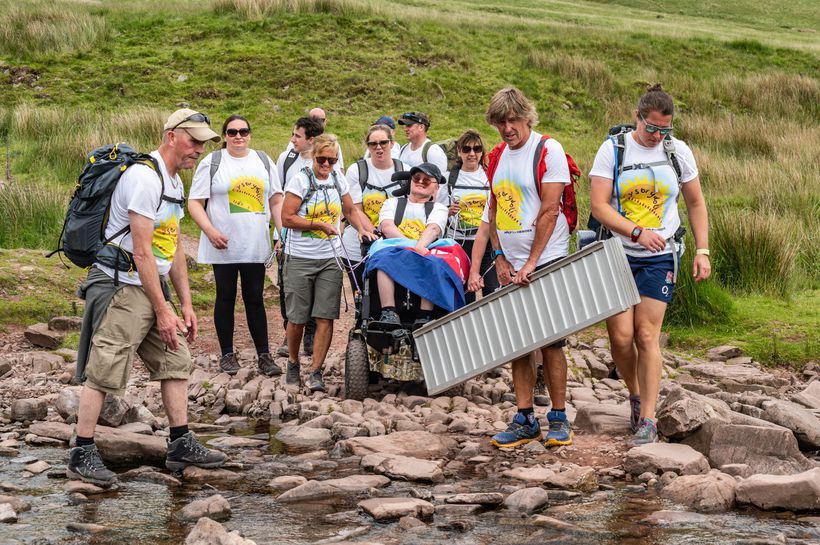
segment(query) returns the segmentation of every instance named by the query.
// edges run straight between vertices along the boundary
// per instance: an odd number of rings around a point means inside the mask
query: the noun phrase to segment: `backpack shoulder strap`
[[[428,219],[434,208],[435,202],[433,201],[428,201],[424,203],[425,217],[425,221]]]
[[[304,205],[312,198],[313,194],[318,191],[318,186],[313,175],[312,169],[309,167],[303,167],[300,172],[304,173],[308,179],[309,183],[308,191],[302,199],[302,205]]]
[[[288,153],[285,159],[283,167],[283,179],[282,181],[283,187],[286,182],[287,178],[287,173],[290,168],[294,163],[300,154],[293,149],[291,149]]]
[[[614,180],[616,181],[622,172],[625,152],[625,141],[626,133],[622,132],[613,137],[613,142],[615,157],[615,165]]]
[[[404,214],[407,206],[408,201],[406,197],[398,198],[396,209],[394,216],[394,222],[397,228],[399,226],[403,219]]]
[[[359,180],[359,184],[363,192],[366,186],[369,174],[367,164],[365,159],[361,159],[356,162],[358,168]]]
[[[213,152],[211,156],[210,173],[210,181],[212,185],[215,176],[221,163],[223,150],[222,149],[218,149]]]
[[[487,157],[487,165],[486,172],[490,185],[492,185],[493,178],[502,154],[506,146],[506,142],[501,142],[493,148]]]
[[[422,162],[426,162],[428,161],[427,156],[428,156],[428,152],[433,143],[431,140],[427,140],[424,144],[422,148],[422,154],[421,152]]]
[[[461,170],[460,166],[456,165],[449,172],[447,185],[448,189],[448,194],[452,200],[452,195]]]
[[[673,168],[676,174],[678,183],[680,184],[682,177],[682,170],[677,155],[674,142],[673,141],[671,135],[666,135],[663,140],[663,145],[664,151],[670,164]]]
[[[536,147],[533,159],[533,173],[536,189],[539,196],[541,195],[541,185],[540,181],[546,171],[545,159],[547,151],[546,142],[551,136],[546,135],[542,135],[541,139],[538,143]]]
[[[399,155],[401,156],[405,150],[409,145],[409,143],[405,143],[407,144],[403,144],[400,148],[400,152]]]
[[[339,198],[340,204],[342,199],[342,193],[341,184],[336,170],[331,170],[331,176],[333,181],[334,187],[337,192]]]
[[[396,172],[402,172],[405,170],[404,167],[405,166],[403,162],[398,159],[394,158],[393,160],[394,170]]]
[[[271,167],[271,162],[269,158],[266,153],[260,150],[254,150],[259,158],[263,164],[266,171],[270,171]]]

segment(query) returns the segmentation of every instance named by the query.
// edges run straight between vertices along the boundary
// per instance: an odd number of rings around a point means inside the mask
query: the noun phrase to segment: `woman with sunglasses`
[[[473,248],[489,193],[490,186],[484,167],[485,152],[480,134],[472,129],[468,129],[457,139],[456,146],[458,158],[454,167],[446,176],[447,184],[438,191],[437,201],[449,208],[449,219],[445,236],[451,237],[461,244],[468,256],[472,256]],[[497,289],[499,285],[494,268],[492,270],[492,248],[488,243],[481,259],[479,274],[483,276],[482,295],[487,295]],[[466,303],[475,301],[475,292],[468,291],[465,295]]]
[[[346,176],[352,201],[360,212],[366,216],[374,228],[378,227],[379,214],[385,201],[392,196],[391,192],[399,187],[399,182],[390,181],[394,172],[406,170],[402,162],[392,157],[392,151],[395,147],[393,132],[387,125],[375,124],[368,129],[365,140],[368,155],[349,167]],[[361,264],[363,257],[357,231],[352,225],[348,225],[343,233],[344,257],[349,260],[349,275],[355,274],[355,279],[351,276],[351,285],[354,289],[357,284],[361,287],[363,268]]]
[[[608,138],[599,149],[590,173],[592,214],[610,232],[621,239],[640,295],[640,302],[631,309],[607,320],[612,356],[619,374],[624,380],[630,393],[632,438],[631,445],[657,442],[655,412],[661,377],[662,358],[659,340],[666,307],[672,299],[680,255],[683,251],[682,237],[678,234],[681,223],[677,203],[681,194],[685,202],[696,245],[692,274],[696,282],[708,279],[710,272],[707,211],[693,154],[686,144],[672,136],[674,107],[672,99],[657,83],[640,98],[635,115],[635,129],[620,136]]]
[[[375,238],[372,225],[354,205],[344,175],[333,169],[338,160],[339,147],[336,137],[330,134],[324,134],[315,138],[312,151],[312,165],[304,168],[289,180],[282,209],[282,223],[288,230],[284,246],[284,281],[286,313],[288,317],[287,340],[289,355],[286,378],[287,384],[301,384],[300,366],[298,356],[305,324],[311,316],[317,322],[308,388],[312,391],[325,391],[322,370],[332,337],[333,323],[339,316],[343,274],[337,261],[342,253],[339,241],[341,214],[358,230],[360,238]]]
[[[239,115],[230,115],[222,126],[223,148],[209,154],[200,163],[193,178],[188,206],[191,216],[201,230],[197,262],[212,264],[216,289],[216,299],[214,307],[214,322],[221,351],[220,370],[233,376],[240,368],[234,347],[234,313],[239,277],[248,326],[258,357],[259,372],[268,376],[281,374],[281,370],[274,362],[269,351],[267,321],[263,298],[265,263],[271,255],[270,221],[272,217],[277,230],[281,229],[280,215],[283,193],[274,162],[262,152],[250,149],[251,129],[248,119]]]

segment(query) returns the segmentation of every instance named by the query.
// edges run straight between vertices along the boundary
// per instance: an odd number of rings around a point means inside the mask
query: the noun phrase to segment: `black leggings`
[[[499,285],[495,268],[493,268],[483,277],[484,285],[482,292],[484,296],[488,295],[497,289]],[[482,257],[479,274],[485,274],[493,263],[491,252],[491,246],[489,242]],[[468,256],[472,259],[472,251],[475,240],[464,240],[461,244]],[[476,296],[474,292],[465,292],[465,300],[468,304],[475,301]]]
[[[237,278],[241,278],[242,297],[245,308],[248,327],[258,354],[269,352],[267,325],[267,318],[264,306],[263,293],[265,274],[265,266],[261,263],[240,263],[236,264],[214,264],[213,268],[216,287],[216,300],[214,308],[214,322],[220,347],[223,354],[233,351],[234,313],[237,294]]]

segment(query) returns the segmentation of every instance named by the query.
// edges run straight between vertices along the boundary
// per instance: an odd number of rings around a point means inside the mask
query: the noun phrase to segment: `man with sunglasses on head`
[[[179,223],[183,216],[184,190],[178,171],[195,167],[207,141],[219,142],[220,137],[210,127],[210,119],[204,114],[187,108],[173,113],[166,121],[161,146],[151,153],[153,165],[135,163],[124,172],[112,195],[105,237],[111,241],[97,255],[98,262],[90,268],[87,280],[80,290],[85,294],[87,314],[80,340],[80,358],[85,364],[82,379],[84,383],[78,408],[76,446],[70,449],[67,476],[102,486],[109,486],[116,481],[116,474],[106,468],[95,445],[94,432],[106,395],[124,395],[135,353],[140,356],[153,381],[160,381],[162,397],[170,428],[165,465],[174,472],[191,465],[208,468],[221,466],[226,460],[225,454],[204,448],[187,428],[188,378],[193,366],[186,342],[193,342],[197,335],[197,321],[193,310],[184,252],[179,242]],[[171,302],[166,278],[171,280],[178,297],[182,316],[178,317]]]
[[[401,147],[399,157],[402,162],[409,167],[417,166],[423,163],[432,163],[442,172],[447,171],[447,157],[443,149],[429,139],[427,135],[430,125],[430,119],[423,112],[406,112],[399,117],[398,124],[403,126],[408,143]]]

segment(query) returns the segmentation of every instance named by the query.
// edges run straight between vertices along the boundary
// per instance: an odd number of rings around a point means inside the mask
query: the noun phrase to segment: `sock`
[[[629,396],[629,400],[634,401],[640,401],[640,395],[638,394],[634,394],[636,395],[631,395]]]
[[[551,410],[551,412],[558,412],[565,413],[565,408],[558,408],[552,407]]]
[[[518,409],[518,413],[522,414],[526,419],[529,423],[533,423],[535,420],[535,416],[534,411],[532,407],[527,407],[529,408],[520,408]]]
[[[224,356],[233,352],[233,346],[230,346],[223,349],[222,350],[222,356]]]
[[[79,447],[91,445],[95,444],[94,443],[94,438],[92,437],[85,437],[77,436],[76,439],[76,446]]]
[[[419,313],[419,317],[423,319],[430,320],[432,320],[432,316],[433,312],[432,310],[420,310]]]
[[[181,437],[189,432],[188,424],[180,426],[174,427],[170,427],[170,441],[172,442]]]
[[[261,356],[263,354],[268,353],[270,352],[269,347],[269,345],[265,345],[263,346],[256,346],[255,349],[256,347],[257,356]]]

